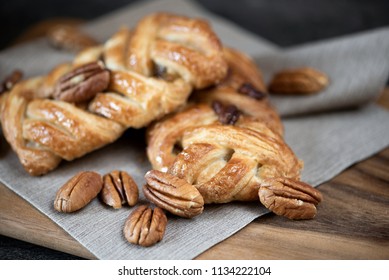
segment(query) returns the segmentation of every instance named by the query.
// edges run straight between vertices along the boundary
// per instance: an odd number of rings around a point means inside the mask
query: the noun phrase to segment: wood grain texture
[[[388,148],[376,155],[349,168],[328,182],[318,187],[323,194],[324,200],[318,207],[318,214],[313,220],[301,221],[292,221],[272,214],[259,218],[236,234],[199,256],[200,259],[217,259],[221,257],[227,259],[235,259],[237,254],[245,259],[389,259],[389,150]]]
[[[374,156],[349,168],[328,182],[318,187],[323,194],[324,200],[318,207],[318,214],[315,219],[304,221],[293,221],[271,214],[259,218],[232,236],[201,254],[195,259],[389,259],[389,148]],[[52,221],[10,190],[0,184],[0,233],[4,235],[90,259],[96,258]]]
[[[195,259],[389,259],[389,147],[366,160],[352,166],[328,182],[318,187],[323,194],[325,200],[318,206],[318,214],[315,219],[304,221],[291,221],[285,218],[269,214],[257,219],[235,234],[201,254]],[[0,234],[8,236],[89,259],[94,259],[94,256],[51,220],[13,192],[0,183]],[[389,88],[386,88],[377,102],[389,109]],[[52,25],[45,23],[33,31],[38,34],[45,34],[45,29]],[[34,36],[25,36],[22,41],[29,39]]]
[[[92,254],[82,246],[72,237],[45,215],[5,186],[0,183],[0,234],[39,245],[78,256],[89,259],[96,259],[94,255]]]

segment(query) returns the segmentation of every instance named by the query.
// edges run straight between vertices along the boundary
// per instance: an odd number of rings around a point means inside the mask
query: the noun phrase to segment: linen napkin
[[[258,37],[221,18],[209,13],[190,1],[155,0],[129,6],[84,25],[85,31],[101,41],[106,41],[121,25],[134,26],[141,17],[152,12],[163,11],[208,19],[225,45],[239,49],[253,57],[263,72],[266,82],[279,69],[298,66],[312,66],[330,75],[331,85],[324,91],[311,97],[273,97],[272,101],[283,117],[287,142],[295,152],[306,163],[302,179],[316,186],[330,179],[352,164],[376,153],[389,145],[389,112],[377,106],[373,103],[384,86],[389,72],[389,27],[286,49],[282,49],[264,39]],[[64,162],[54,171],[42,177],[31,177],[22,168],[16,156],[4,139],[0,139],[0,181],[29,202],[59,225],[99,259],[192,259],[204,251],[238,231],[256,218],[269,212],[258,203],[232,203],[224,205],[206,205],[204,213],[192,219],[177,218],[170,216],[165,235],[161,242],[149,248],[144,248],[127,243],[122,234],[123,224],[133,208],[126,207],[116,210],[104,206],[97,198],[79,212],[69,214],[57,213],[53,208],[53,202],[57,189],[77,172],[83,170],[93,170],[102,174],[118,169],[129,172],[140,187],[144,182],[143,175],[151,168],[145,153],[144,130],[129,129],[118,141],[73,162]],[[3,51],[0,55],[0,79],[16,67],[23,70],[27,77],[44,74],[58,63],[71,60],[73,55],[52,49],[44,39]],[[147,203],[142,193],[139,203]]]

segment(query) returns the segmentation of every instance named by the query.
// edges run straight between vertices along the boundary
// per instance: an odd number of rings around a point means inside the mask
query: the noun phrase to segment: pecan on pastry
[[[161,121],[157,122],[150,127],[147,134],[148,144],[147,153],[154,169],[165,171],[172,176],[183,179],[197,188],[204,199],[204,203],[226,203],[232,201],[259,201],[258,191],[262,182],[268,178],[284,177],[298,181],[303,164],[283,139],[283,128],[280,118],[269,102],[259,71],[251,60],[237,51],[230,49],[224,49],[230,69],[229,74],[223,82],[215,87],[194,93],[191,104],[181,111],[166,117]],[[220,122],[220,109],[216,106],[232,106],[239,110],[239,116],[232,122]],[[222,104],[215,106],[211,106],[216,102]]]
[[[38,99],[33,96],[36,91],[43,83],[43,78],[39,77],[23,81],[17,84],[3,101],[1,114],[2,128],[6,139],[17,154],[25,170],[32,175],[42,175],[57,167],[62,159],[72,160],[88,152],[112,142],[118,138],[124,130],[123,126],[113,121],[91,113],[66,102],[48,99]]]
[[[246,54],[234,49],[225,47],[223,51],[224,55],[229,67],[228,73],[223,81],[215,86],[202,90],[197,90],[191,96],[192,103],[205,103],[211,106],[214,101],[219,101],[225,104],[231,104],[235,106],[244,114],[250,116],[258,121],[265,123],[270,129],[282,136],[283,134],[283,125],[277,112],[272,106],[269,100],[267,91],[260,70]]]
[[[81,65],[70,72],[64,75],[57,81],[55,89],[53,94],[54,98],[62,101],[78,103],[87,101],[93,98],[96,94],[105,90],[108,86],[110,77],[109,76],[109,71],[105,69],[103,63],[100,61],[96,62],[93,62]]]
[[[199,89],[210,86],[221,81],[227,73],[227,65],[224,59],[221,43],[207,22],[201,20],[163,13],[148,15],[140,21],[133,31],[123,27],[103,45],[87,48],[77,54],[72,63],[64,63],[57,66],[47,75],[22,81],[1,97],[0,118],[5,137],[17,154],[24,168],[32,175],[42,175],[56,168],[62,159],[70,161],[117,140],[127,128],[141,128],[184,105],[193,89]]]

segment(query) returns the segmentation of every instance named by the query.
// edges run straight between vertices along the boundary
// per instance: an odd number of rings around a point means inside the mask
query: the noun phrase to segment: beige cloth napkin
[[[267,81],[276,70],[287,67],[306,65],[318,68],[330,75],[331,84],[326,91],[312,97],[290,98],[274,98],[273,102],[284,117],[286,140],[299,157],[305,161],[303,179],[316,186],[330,179],[352,164],[381,150],[389,145],[389,113],[372,103],[388,79],[389,65],[389,29],[386,28],[288,49],[281,49],[267,41],[257,37],[222,19],[203,10],[189,1],[160,0],[140,3],[110,14],[86,25],[84,29],[103,42],[122,25],[134,26],[141,17],[151,12],[164,11],[208,18],[225,45],[237,48],[251,55],[259,64]],[[122,227],[132,208],[114,210],[103,206],[97,199],[80,211],[72,214],[63,214],[53,211],[53,201],[57,189],[79,170],[94,170],[102,174],[115,169],[125,170],[132,174],[140,186],[144,183],[143,174],[151,168],[145,155],[144,130],[129,130],[117,142],[75,161],[62,163],[58,169],[42,177],[36,178],[26,174],[9,145],[0,140],[0,181],[28,201],[69,233],[99,259],[191,259],[236,232],[256,218],[268,212],[258,203],[233,203],[226,205],[207,205],[203,214],[192,219],[170,217],[164,239],[153,247],[143,248],[127,243],[122,235]],[[72,59],[72,55],[51,49],[44,39],[29,44],[3,51],[0,55],[0,79],[14,68],[20,68],[29,76],[44,74],[57,64]],[[140,202],[146,202],[142,194]]]

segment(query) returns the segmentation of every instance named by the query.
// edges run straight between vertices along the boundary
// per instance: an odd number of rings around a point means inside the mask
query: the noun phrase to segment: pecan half
[[[239,87],[238,92],[253,98],[259,100],[261,100],[265,98],[266,96],[267,95],[263,92],[256,89],[252,84],[248,83],[244,83]]]
[[[145,177],[147,184],[143,186],[143,191],[147,199],[148,199],[156,205],[178,216],[186,218],[191,218],[202,213],[204,206],[204,200],[197,188],[187,182],[183,179],[181,179],[171,174],[155,170],[152,170],[146,173]]]
[[[68,102],[72,102],[77,103],[87,101],[94,97],[98,93],[105,90],[108,86],[110,78],[109,70],[105,69],[104,64],[100,61],[86,64],[76,68],[72,71],[62,76],[58,81],[55,87],[54,92],[54,98],[60,100]]]
[[[78,52],[88,47],[96,46],[98,43],[95,39],[84,33],[78,28],[76,26],[61,24],[62,25],[57,25],[50,29],[47,35],[48,40],[50,44],[54,47],[59,49],[63,49],[74,52]]]
[[[4,92],[8,91],[12,89],[14,85],[22,79],[23,73],[19,70],[15,70],[9,75],[8,75],[0,85],[0,94]]]
[[[123,204],[128,204],[129,206],[133,206],[137,203],[139,195],[138,187],[136,183],[133,179],[128,173],[124,171],[115,170],[103,176],[103,185],[101,193],[100,193],[102,201],[106,204],[116,209],[121,208]]]
[[[169,73],[167,68],[164,66],[158,64],[154,64],[153,70],[153,74],[155,77],[160,78],[166,81],[172,82],[173,81],[178,77],[177,74]]]
[[[286,94],[309,94],[316,93],[322,90],[329,84],[329,80],[327,75],[315,69],[307,67],[302,68],[290,69],[278,72],[274,76],[269,85],[269,91],[273,93]]]
[[[124,226],[123,233],[128,242],[139,245],[147,247],[153,245],[162,240],[164,235],[167,223],[167,218],[163,210],[157,207],[152,210],[152,209],[145,205],[142,205],[135,209],[129,216],[126,221]]]
[[[78,173],[74,176],[68,181],[58,190],[54,203],[54,207],[57,211],[62,212],[70,213],[78,210],[82,208],[87,205],[90,201],[96,197],[101,190],[103,184],[102,177],[97,173],[90,171],[84,171]]]
[[[314,218],[317,212],[316,206],[322,201],[322,196],[319,191],[308,184],[288,178],[282,177],[276,178],[265,179],[261,184],[258,192],[261,203],[270,210],[274,212],[275,214],[284,216],[293,219],[309,219]]]
[[[212,104],[212,108],[214,111],[218,116],[218,120],[223,124],[230,125],[234,125],[238,120],[241,114],[241,113],[238,108],[234,105],[225,105],[218,101],[213,101]]]

